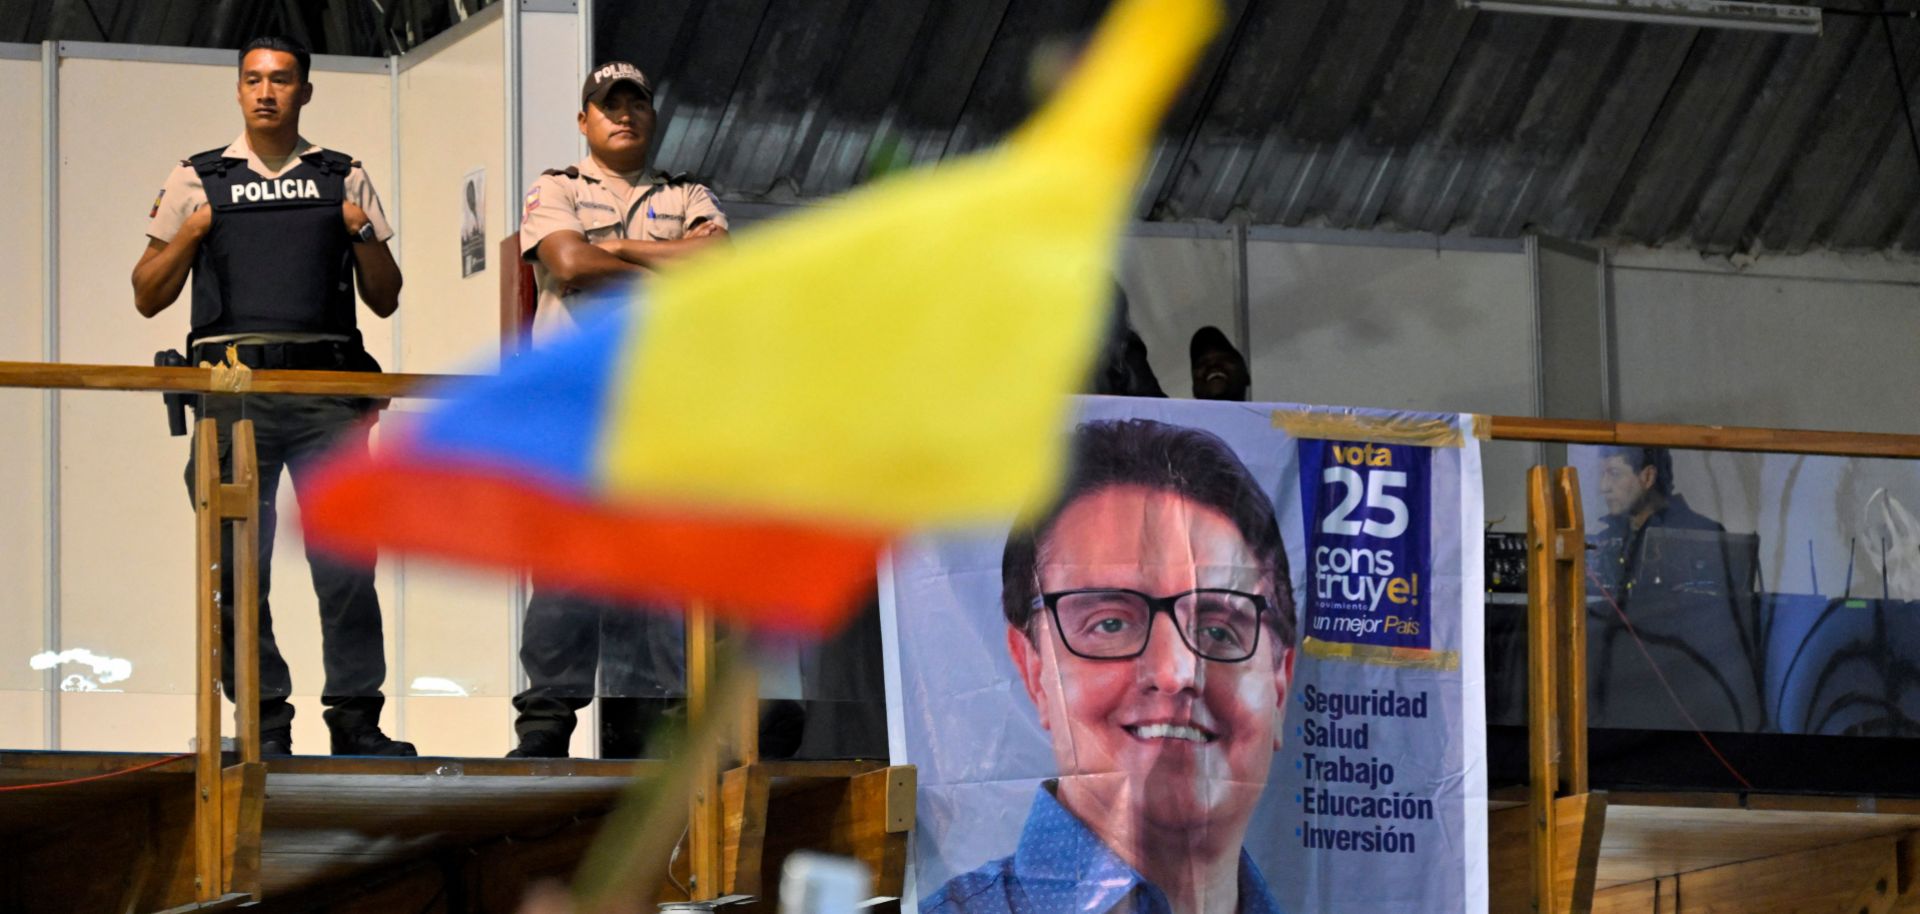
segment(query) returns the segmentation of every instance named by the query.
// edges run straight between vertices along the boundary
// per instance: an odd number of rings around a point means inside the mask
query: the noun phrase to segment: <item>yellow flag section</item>
[[[611,401],[602,475],[614,493],[725,510],[821,518],[886,529],[975,521],[1014,514],[1054,486],[1062,460],[1068,394],[1082,387],[1107,318],[1118,235],[1156,127],[1220,19],[1216,0],[1121,0],[1109,14],[1075,71],[1050,104],[1001,147],[933,169],[910,172],[743,236],[732,248],[664,272],[652,282]]]

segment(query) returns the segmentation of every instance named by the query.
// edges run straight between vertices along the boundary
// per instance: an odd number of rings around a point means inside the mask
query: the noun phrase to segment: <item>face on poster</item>
[[[1297,442],[1270,420],[1270,406],[1088,398],[1075,431],[1076,466],[1058,503],[1018,525],[920,540],[896,552],[893,574],[906,759],[921,767],[915,872],[922,911],[1232,911],[1335,910],[1471,910],[1469,862],[1458,860],[1470,782],[1461,666],[1429,663],[1436,649],[1457,658],[1462,626],[1444,607],[1461,601],[1460,551],[1431,548],[1432,498],[1460,498],[1458,454],[1432,462],[1423,448],[1343,450],[1326,441]],[[1399,872],[1428,888],[1396,894],[1365,887],[1367,870],[1413,861]],[[1355,657],[1420,658],[1415,664],[1356,662]],[[1433,890],[1453,896],[1447,904],[1422,904]],[[1435,486],[1431,463],[1455,478]],[[1303,471],[1329,488],[1301,485]]]

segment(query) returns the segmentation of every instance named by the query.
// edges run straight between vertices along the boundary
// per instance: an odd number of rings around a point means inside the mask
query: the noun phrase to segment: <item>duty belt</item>
[[[354,341],[329,341],[240,344],[233,347],[240,362],[253,369],[340,370],[366,370],[361,345]],[[201,363],[224,364],[228,343],[203,343],[194,345],[191,360],[193,364]]]

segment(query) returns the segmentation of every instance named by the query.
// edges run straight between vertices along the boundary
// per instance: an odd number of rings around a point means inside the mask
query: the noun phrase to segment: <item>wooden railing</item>
[[[1553,419],[1496,415],[1485,418],[1486,436],[1492,440],[1598,445],[1612,444],[1719,450],[1866,457],[1920,458],[1920,435]],[[223,384],[209,369],[0,361],[0,387],[215,393],[296,394],[393,398],[435,396],[439,387],[462,376],[427,374],[373,374],[352,372],[265,370],[251,372],[245,388],[237,391]]]

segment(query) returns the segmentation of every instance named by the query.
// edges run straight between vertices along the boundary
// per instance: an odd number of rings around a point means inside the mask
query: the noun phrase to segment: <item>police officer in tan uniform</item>
[[[379,371],[357,332],[355,287],[375,315],[385,318],[396,311],[402,276],[385,242],[393,235],[366,172],[352,157],[311,144],[299,135],[299,113],[312,95],[307,51],[284,38],[261,38],[241,50],[237,94],[246,129],[231,145],[194,155],[171,172],[149,214],[149,243],[132,273],[136,308],[148,318],[171,306],[191,279],[190,362],[223,362],[228,351],[252,368]],[[218,421],[223,475],[230,472],[231,423],[247,417],[255,423],[260,491],[259,572],[260,724],[263,755],[291,753],[291,677],[274,638],[268,597],[276,520],[275,495],[282,470],[290,471],[298,493],[311,459],[334,447],[365,447],[369,401],[360,398],[288,396],[206,397],[196,404],[198,415]],[[326,677],[322,697],[334,755],[415,755],[413,745],[388,738],[378,727],[386,672],[381,616],[372,568],[342,564],[320,555],[309,555],[319,605]],[[220,591],[223,616],[223,683],[233,696],[232,562],[222,562]],[[232,556],[231,525],[223,525],[223,548]],[[186,476],[190,494],[196,473],[190,455]]]
[[[656,126],[650,84],[640,70],[631,63],[613,62],[598,67],[585,83],[578,125],[589,146],[589,155],[569,168],[546,171],[526,193],[520,237],[523,255],[533,265],[538,291],[533,333],[536,345],[575,326],[574,312],[585,293],[604,283],[644,271],[718,241],[727,234],[728,222],[711,190],[683,175],[667,175],[644,167]]]
[[[725,239],[728,223],[711,189],[682,177],[645,168],[655,127],[652,85],[631,63],[611,62],[596,68],[584,84],[577,122],[590,154],[574,166],[545,172],[526,193],[520,234],[523,256],[532,263],[539,291],[532,335],[536,346],[571,331],[594,289],[636,275]],[[602,701],[604,757],[641,755],[640,735],[684,693],[684,628],[676,614],[647,612],[557,590],[537,580],[524,620],[520,656],[531,685],[513,699],[519,743],[509,757],[565,757],[578,711],[594,698],[596,668],[611,699]]]

